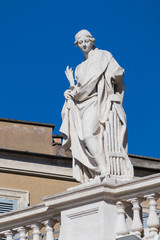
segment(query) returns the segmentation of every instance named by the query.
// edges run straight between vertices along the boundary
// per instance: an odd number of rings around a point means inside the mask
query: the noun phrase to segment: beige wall
[[[64,180],[45,178],[41,177],[29,176],[20,175],[16,174],[4,173],[0,173],[0,186],[3,188],[10,188],[24,190],[28,190],[30,193],[30,205],[33,205],[41,202],[41,198],[45,196],[51,195],[57,193],[64,191],[68,188],[76,185],[79,183]]]
[[[57,179],[52,175],[67,177],[72,178],[71,166],[69,160],[55,158],[55,156],[71,156],[70,151],[65,151],[61,146],[57,145],[53,146],[52,137],[54,126],[53,124],[48,124],[31,122],[7,119],[0,118],[0,147],[1,151],[0,162],[0,168],[3,172],[0,172],[0,188],[13,189],[20,190],[29,191],[30,195],[30,206],[41,202],[43,197],[64,191],[68,188],[77,185],[77,183],[70,180],[61,180]],[[47,155],[54,156],[53,159],[50,156],[48,159]],[[29,176],[30,172],[35,176]],[[9,173],[4,173],[4,169],[8,172]],[[30,155],[26,155],[26,153],[30,153]],[[35,174],[42,174],[36,176]]]
[[[57,146],[55,143],[61,143],[61,139],[57,138],[52,139],[52,137],[54,126],[53,124],[38,123],[32,122],[23,121],[7,119],[0,118],[0,148],[5,149],[12,150],[25,151],[29,152],[47,154],[54,155],[67,156],[71,157],[71,153],[70,150],[66,151],[61,146]],[[54,144],[53,143],[54,140]]]
[[[49,124],[32,123],[28,122],[21,121],[7,120],[0,119],[0,148],[8,149],[25,151],[43,153],[52,154],[54,153],[54,149],[52,146],[52,139],[53,125]]]

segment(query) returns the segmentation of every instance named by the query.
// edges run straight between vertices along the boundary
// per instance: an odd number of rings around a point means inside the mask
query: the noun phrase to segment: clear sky
[[[118,62],[125,70],[125,79],[126,89],[124,101],[124,106],[127,116],[129,148],[129,153],[160,158],[160,93],[160,13],[160,0],[101,0],[97,1],[85,0],[78,1],[72,0],[0,0],[0,74],[1,83],[0,106],[0,117],[5,118],[39,122],[48,123],[52,123],[56,125],[54,133],[58,135],[61,122],[61,111],[64,101],[63,92],[70,86],[66,78],[64,72],[67,65],[74,68],[83,60],[83,56],[79,49],[74,46],[74,37],[77,32],[82,29],[88,29],[96,39],[96,46],[101,49],[110,51]]]

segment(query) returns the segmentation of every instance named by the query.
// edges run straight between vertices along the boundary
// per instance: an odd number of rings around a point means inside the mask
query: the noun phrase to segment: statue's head
[[[78,32],[75,36],[75,46],[79,47],[84,53],[87,52],[89,52],[94,44],[95,42],[95,40],[89,31],[85,30],[82,30]]]

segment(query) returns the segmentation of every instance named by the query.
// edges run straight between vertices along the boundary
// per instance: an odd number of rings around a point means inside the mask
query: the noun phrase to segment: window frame
[[[12,200],[16,200],[17,202],[17,210],[20,209],[24,208],[28,206],[29,206],[30,202],[30,196],[29,191],[16,189],[4,188],[0,188],[0,199]]]

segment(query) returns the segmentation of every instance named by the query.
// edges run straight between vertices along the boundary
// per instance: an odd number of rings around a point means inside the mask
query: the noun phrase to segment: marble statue
[[[64,137],[63,142],[64,148],[71,148],[73,159],[73,177],[82,183],[94,180],[92,179],[103,181],[109,177],[118,180],[131,180],[133,177],[133,168],[127,153],[127,137],[126,118],[124,110],[122,106],[124,91],[124,84],[123,80],[124,74],[124,69],[120,67],[110,52],[98,49],[94,46],[95,40],[89,31],[85,30],[80,30],[75,37],[75,45],[81,49],[85,57],[83,62],[76,67],[74,74],[75,78],[74,80],[72,68],[67,67],[65,73],[70,83],[70,87],[64,94],[66,100],[62,110],[62,124],[60,130]]]

